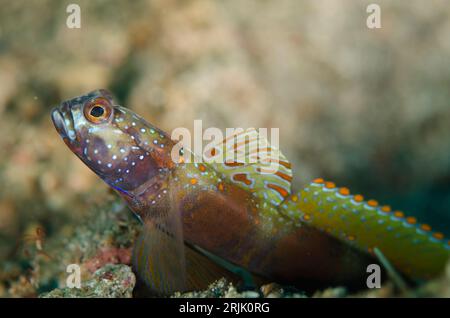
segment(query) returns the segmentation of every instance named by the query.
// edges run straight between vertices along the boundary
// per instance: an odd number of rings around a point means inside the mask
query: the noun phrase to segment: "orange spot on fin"
[[[227,166],[231,167],[242,166],[244,165],[244,163],[234,162],[225,162],[224,164]]]
[[[386,206],[382,206],[381,209],[382,212],[389,213],[391,210],[390,206],[384,205]]]
[[[394,214],[395,217],[399,218],[403,218],[404,217],[404,213],[400,211],[396,211]]]
[[[247,178],[247,174],[245,173],[240,173],[238,174],[234,174],[232,178],[234,181],[241,182],[247,185],[251,185],[252,183],[252,181]]]
[[[415,217],[410,217],[406,218],[406,220],[409,224],[413,224],[417,223],[417,221]]]
[[[335,184],[332,182],[326,182],[325,185],[326,188],[330,189],[335,188]]]
[[[285,180],[289,182],[293,181],[292,180],[292,177],[283,173],[279,172],[276,172],[276,175]]]
[[[281,194],[282,197],[287,197],[289,194],[285,189],[279,186],[272,184],[267,184],[267,188],[268,187],[276,191]]]

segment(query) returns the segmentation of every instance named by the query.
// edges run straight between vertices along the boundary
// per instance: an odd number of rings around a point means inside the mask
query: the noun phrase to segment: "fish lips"
[[[53,108],[51,115],[52,120],[55,127],[57,131],[60,135],[65,141],[76,142],[76,134],[74,128],[74,122],[71,114],[70,109],[67,104],[63,103],[61,106]]]
[[[62,114],[58,108],[56,107],[52,109],[51,116],[54,125],[57,131],[63,138],[67,137],[67,132],[64,118]]]

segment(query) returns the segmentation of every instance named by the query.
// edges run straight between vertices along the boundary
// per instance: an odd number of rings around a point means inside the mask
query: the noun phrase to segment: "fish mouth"
[[[67,104],[63,104],[58,107],[53,108],[51,113],[51,117],[54,125],[56,129],[59,134],[64,140],[68,140],[73,141],[76,139],[76,136],[74,128],[74,123],[70,111]]]
[[[62,138],[67,137],[67,132],[63,116],[58,107],[54,107],[52,111],[51,116],[53,123],[57,131],[61,136]]]

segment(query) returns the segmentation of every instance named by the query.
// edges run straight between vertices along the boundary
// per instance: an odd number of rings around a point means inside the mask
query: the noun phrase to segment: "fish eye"
[[[105,111],[103,107],[104,106],[96,105],[90,110],[90,115],[94,117],[101,117],[104,113]]]
[[[87,120],[95,124],[102,123],[109,119],[112,112],[112,107],[106,99],[102,98],[98,98],[86,104],[84,108],[84,114]]]

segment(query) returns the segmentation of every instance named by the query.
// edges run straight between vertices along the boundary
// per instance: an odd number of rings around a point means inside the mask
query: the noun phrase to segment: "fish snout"
[[[51,117],[54,125],[57,131],[61,136],[63,138],[67,137],[67,131],[65,123],[65,120],[61,112],[58,107],[54,107],[51,113]]]

